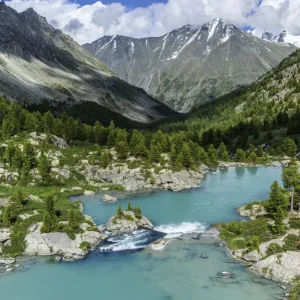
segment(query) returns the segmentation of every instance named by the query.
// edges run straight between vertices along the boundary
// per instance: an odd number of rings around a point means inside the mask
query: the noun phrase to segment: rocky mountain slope
[[[70,104],[85,101],[95,102],[132,120],[149,123],[173,112],[142,90],[130,85],[116,77],[106,66],[68,36],[57,30],[47,23],[46,19],[40,16],[32,8],[20,13],[0,2],[0,93],[5,95],[11,99],[24,99],[32,103],[38,102],[42,99],[56,100]]]
[[[277,64],[296,49],[294,45],[280,45],[268,42],[247,33],[221,19],[216,19],[201,26],[186,25],[163,36],[138,39],[122,36],[105,36],[90,44],[84,45],[91,53],[103,61],[121,78],[132,84],[141,87],[158,99],[169,106],[180,112],[187,112],[193,107],[216,98],[233,90],[243,85],[248,85]]]
[[[276,35],[271,32],[265,31],[262,35],[262,39],[263,39],[267,41],[278,43],[289,43],[294,45],[299,48],[300,48],[300,35],[297,36],[288,34],[285,30]]]

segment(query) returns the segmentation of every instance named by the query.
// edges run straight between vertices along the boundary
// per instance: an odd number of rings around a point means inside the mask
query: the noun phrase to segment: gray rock
[[[252,266],[251,270],[266,278],[271,279],[285,283],[290,283],[295,277],[300,275],[300,252],[287,251],[286,253],[281,253],[276,255],[272,255],[263,260],[259,261]]]
[[[262,257],[262,255],[256,250],[254,250],[250,252],[243,256],[243,260],[250,262],[255,262],[259,261]]]
[[[14,264],[16,261],[16,259],[14,258],[0,258],[0,264],[9,265]]]
[[[106,195],[103,195],[102,199],[104,202],[113,203],[117,201],[117,198],[109,195],[108,194],[104,194]]]
[[[7,228],[3,228],[5,229],[0,229],[0,243],[5,243],[8,239],[9,241],[10,234],[10,230]]]
[[[84,195],[89,196],[95,195],[95,192],[93,191],[85,190],[84,193]]]
[[[98,243],[102,238],[101,233],[96,232],[92,231],[87,231],[82,234],[77,234],[74,240],[70,239],[66,233],[60,232],[51,233],[47,233],[41,234],[40,229],[42,224],[36,224],[30,228],[29,233],[25,238],[26,246],[24,254],[31,255],[44,255],[42,256],[57,255],[62,256],[63,258],[68,260],[79,259],[84,258],[87,252],[79,248],[81,244],[84,241],[90,242],[92,246]]]
[[[106,230],[109,232],[110,236],[114,236],[123,234],[127,233],[131,233],[140,228],[146,229],[150,230],[153,229],[153,225],[150,221],[149,219],[144,216],[143,215],[141,219],[135,217],[134,213],[130,211],[127,211],[123,212],[125,217],[123,218],[119,218],[114,216],[110,218],[106,225]],[[130,218],[126,218],[127,215]]]
[[[59,168],[51,168],[51,171],[58,174],[66,179],[69,179],[71,174],[70,170],[66,168],[63,169]]]

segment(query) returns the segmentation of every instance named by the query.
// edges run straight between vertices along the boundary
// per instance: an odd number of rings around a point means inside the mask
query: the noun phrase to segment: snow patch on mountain
[[[208,41],[213,37],[220,22],[220,19],[215,19],[211,22],[213,23],[209,23],[210,27],[209,25],[209,32],[207,40]]]
[[[197,30],[196,33],[194,33],[192,37],[184,44],[180,50],[174,52],[172,56],[166,59],[169,60],[176,59],[181,52],[190,44],[195,40],[201,29],[201,28]]]

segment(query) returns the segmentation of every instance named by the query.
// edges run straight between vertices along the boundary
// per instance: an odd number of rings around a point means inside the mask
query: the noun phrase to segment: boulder
[[[58,167],[59,163],[60,163],[58,158],[56,157],[54,157],[51,162],[51,166],[54,167]]]
[[[85,190],[84,193],[84,195],[89,196],[95,195],[95,192],[93,191]]]
[[[262,256],[257,250],[253,250],[242,257],[243,259],[244,260],[250,262],[255,262],[259,261],[262,257]]]
[[[0,243],[4,243],[9,240],[10,234],[10,230],[8,228],[4,228],[0,230]]]
[[[64,149],[70,148],[69,147],[69,146],[65,140],[61,138],[54,135],[52,135],[52,143],[58,147]]]
[[[70,178],[70,174],[71,174],[70,170],[65,168],[64,169],[58,168],[51,168],[51,171],[55,173],[59,173],[58,174],[66,179],[69,179]]]
[[[113,203],[117,201],[117,198],[109,195],[107,194],[106,194],[102,196],[102,201],[110,203]]]
[[[27,198],[33,201],[39,202],[43,202],[43,200],[37,196],[31,195],[26,196],[29,197]]]

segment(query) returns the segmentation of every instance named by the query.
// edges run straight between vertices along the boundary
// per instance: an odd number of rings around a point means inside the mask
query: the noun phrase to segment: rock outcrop
[[[35,132],[33,132],[29,134],[30,139],[29,140],[30,143],[36,146],[39,145],[40,142],[48,141],[58,147],[64,149],[69,148],[69,146],[65,140],[61,138],[54,135],[47,136],[46,134],[39,134]]]
[[[120,217],[114,216],[110,218],[106,225],[106,229],[109,233],[110,236],[115,236],[127,233],[131,233],[138,229],[145,229],[149,230],[153,229],[153,225],[150,221],[149,219],[144,216],[141,216],[141,218],[137,218],[134,213],[135,212],[129,211],[124,211],[122,217]]]
[[[261,217],[266,215],[267,213],[265,209],[262,205],[258,204],[254,204],[251,206],[252,207],[248,209],[247,205],[240,207],[237,210],[238,212],[241,216],[251,218],[249,219],[254,220],[258,217]]]
[[[286,283],[290,283],[295,277],[300,275],[300,252],[286,251],[288,252],[278,254],[276,255],[272,255],[263,260],[256,262],[251,268],[251,270],[266,278]]]
[[[38,255],[45,256],[56,255],[61,256],[65,259],[69,260],[78,259],[82,259],[87,255],[87,251],[80,248],[81,242],[88,242],[93,246],[97,244],[102,240],[102,236],[100,232],[92,231],[86,231],[81,234],[77,234],[74,240],[70,239],[68,235],[63,232],[45,233],[41,233],[40,229],[42,224],[40,223],[33,225],[29,230],[29,234],[25,237],[26,247],[24,254],[29,255]]]
[[[99,181],[108,184],[124,186],[127,191],[134,191],[144,189],[167,189],[175,191],[179,191],[185,189],[192,188],[200,186],[200,182],[208,168],[202,164],[197,171],[191,171],[183,170],[179,172],[174,172],[170,170],[164,169],[157,174],[153,168],[150,170],[150,178],[145,178],[142,168],[129,169],[125,163],[123,166],[118,167],[113,165],[111,168],[103,169],[99,168],[99,166],[83,165],[78,168],[77,171],[84,175],[88,180],[95,181]]]

